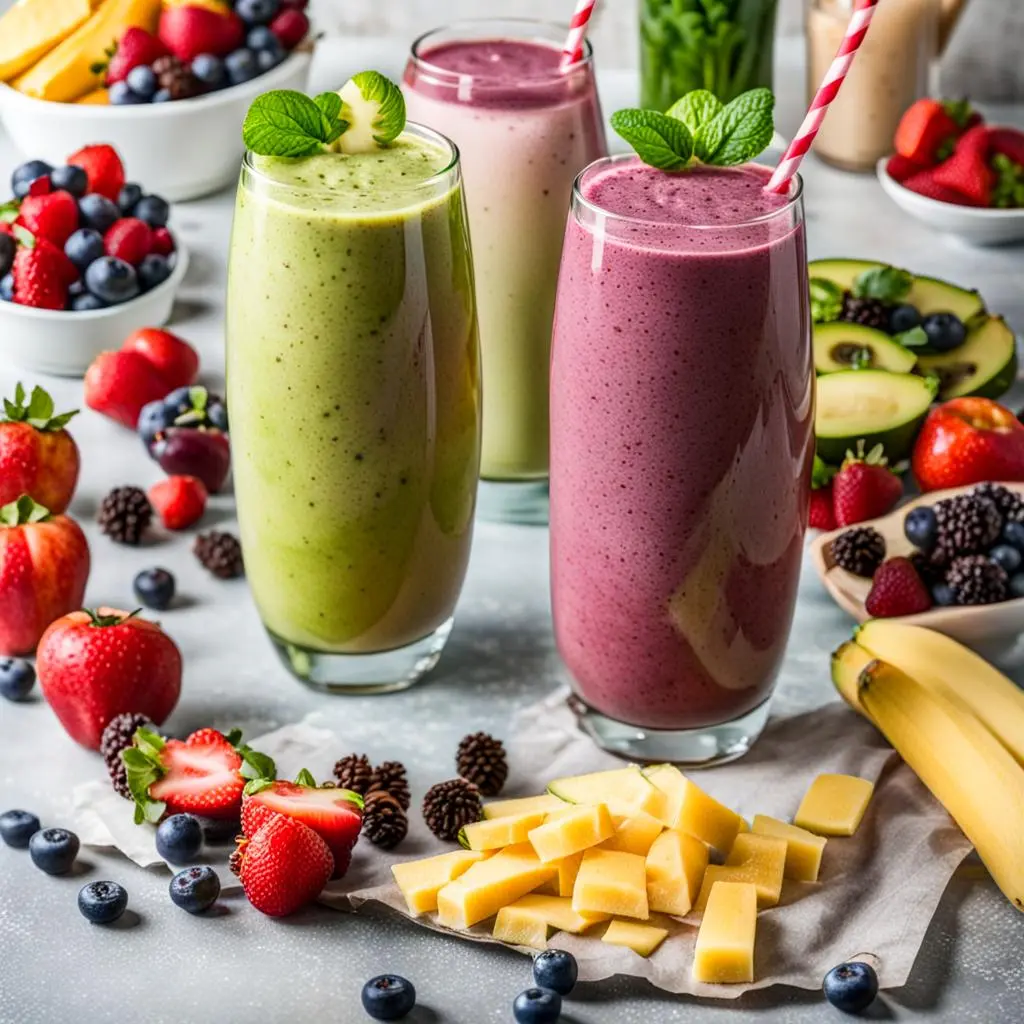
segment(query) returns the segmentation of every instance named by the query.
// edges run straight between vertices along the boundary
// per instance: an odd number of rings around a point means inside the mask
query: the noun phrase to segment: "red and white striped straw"
[[[786,191],[803,158],[810,148],[819,130],[828,108],[838,93],[869,28],[878,0],[858,0],[838,52],[816,93],[800,128],[765,187],[765,191],[781,193]]]
[[[566,70],[574,64],[583,59],[584,45],[588,24],[596,4],[597,0],[577,0],[576,8],[570,23],[569,35],[563,48],[560,66],[562,70]]]

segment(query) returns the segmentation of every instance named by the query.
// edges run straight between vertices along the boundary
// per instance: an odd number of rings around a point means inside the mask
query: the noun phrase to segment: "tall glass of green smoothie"
[[[227,298],[227,374],[236,494],[246,573],[260,616],[285,665],[304,682],[332,692],[383,692],[409,687],[436,664],[448,636],[469,557],[480,455],[481,401],[475,292],[458,151],[444,136],[406,121],[400,91],[372,71],[355,77],[337,94],[270,93],[256,101],[245,124],[247,146],[234,217]]]

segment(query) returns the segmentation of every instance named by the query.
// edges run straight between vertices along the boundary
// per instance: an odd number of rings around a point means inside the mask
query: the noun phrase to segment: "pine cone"
[[[508,767],[505,750],[501,741],[482,731],[464,737],[459,744],[456,760],[458,774],[476,785],[484,796],[494,796],[501,792],[508,775]]]
[[[193,546],[193,552],[204,567],[217,578],[227,580],[244,575],[244,567],[240,543],[232,534],[219,531],[210,531],[197,537]]]
[[[442,840],[455,840],[463,826],[482,819],[482,806],[478,787],[465,779],[457,778],[433,785],[425,795],[422,806],[423,816],[432,833]]]
[[[371,843],[384,849],[391,849],[404,839],[408,831],[408,820],[405,812],[395,797],[382,790],[373,790],[367,795],[363,812],[362,832]]]
[[[365,797],[369,790],[373,772],[370,762],[365,755],[352,753],[338,760],[334,767],[333,772],[339,786]]]
[[[152,519],[153,509],[144,491],[136,487],[126,486],[113,489],[102,501],[98,516],[98,520],[101,531],[119,543],[130,545],[138,545]]]
[[[889,309],[887,305],[878,299],[863,297],[855,297],[849,292],[845,292],[843,299],[843,305],[839,320],[860,324],[887,332],[889,318]]]
[[[131,746],[136,729],[142,727],[153,729],[154,725],[145,715],[134,713],[124,713],[113,718],[106,727],[102,735],[100,751],[103,758],[114,790],[128,801],[133,799],[127,783],[126,769],[121,757],[121,752]]]
[[[397,801],[403,810],[408,810],[411,802],[411,797],[405,765],[398,761],[385,761],[373,769],[367,792],[380,790],[388,793]]]
[[[158,80],[159,87],[168,91],[172,100],[178,100],[192,98],[202,93],[204,88],[202,82],[194,75],[189,67],[176,57],[169,55],[158,58],[151,67]]]

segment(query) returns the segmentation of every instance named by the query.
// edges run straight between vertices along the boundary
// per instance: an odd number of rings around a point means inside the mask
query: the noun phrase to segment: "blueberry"
[[[966,338],[966,329],[962,321],[952,313],[944,312],[929,314],[921,320],[921,325],[928,338],[928,342],[931,347],[940,352],[946,352],[957,348],[963,344]]]
[[[919,506],[908,513],[904,520],[904,534],[911,544],[927,554],[932,550],[936,542],[938,529],[937,518],[933,509],[926,506]]]
[[[161,89],[156,92],[152,98],[152,103],[161,103],[173,101],[172,93],[167,89]]]
[[[239,818],[218,819],[199,815],[194,815],[200,825],[206,844],[219,844],[230,843],[234,845],[235,840],[241,830]]]
[[[191,914],[200,914],[209,909],[216,901],[220,894],[221,886],[219,878],[215,871],[209,866],[193,866],[177,873],[170,882],[169,893],[172,900],[177,906]]]
[[[206,410],[209,423],[218,430],[224,433],[228,433],[229,431],[227,408],[224,402],[219,399],[211,399]]]
[[[203,833],[199,821],[191,814],[176,814],[167,818],[158,825],[155,838],[157,852],[167,862],[178,865],[194,861],[203,847]]]
[[[280,6],[278,0],[237,0],[235,11],[241,19],[249,25],[260,25],[269,24],[278,12]]]
[[[152,68],[144,65],[138,65],[129,72],[125,80],[128,86],[136,95],[145,99],[151,99],[159,87],[157,77]]]
[[[143,291],[148,291],[163,283],[170,277],[172,269],[166,256],[156,254],[147,254],[137,268],[139,283]]]
[[[0,300],[9,302],[13,301],[14,295],[14,289],[15,285],[13,275],[10,272],[0,279]]]
[[[51,185],[56,189],[68,192],[77,199],[85,195],[88,189],[88,178],[84,169],[74,165],[67,165],[54,169],[50,174]]]
[[[49,828],[34,833],[29,841],[30,857],[37,868],[51,875],[62,875],[68,873],[71,869],[79,850],[80,844],[78,837],[68,830],[61,828]]]
[[[251,50],[243,48],[230,53],[225,60],[226,69],[231,83],[235,85],[249,81],[258,76],[259,69],[255,54]]]
[[[162,568],[153,568],[144,570],[137,574],[133,582],[133,590],[136,597],[142,604],[149,608],[160,611],[166,610],[170,605],[174,597],[176,588],[174,576],[168,571]],[[192,859],[186,856],[185,860]]]
[[[115,922],[124,914],[128,900],[127,891],[117,883],[109,881],[97,881],[85,885],[80,891],[78,897],[78,907],[83,916],[93,924],[109,924]]]
[[[219,89],[226,84],[227,78],[223,60],[219,57],[208,53],[196,55],[192,62],[191,69],[196,78],[205,85],[213,89]]]
[[[526,990],[516,997],[513,1004],[513,1015],[517,1024],[556,1024],[561,1013],[562,1002],[561,995],[553,990],[541,987],[534,987]]]
[[[1002,540],[1006,543],[1016,548],[1024,554],[1024,523],[1020,523],[1012,521],[1008,521],[1004,526],[1002,532]]]
[[[73,298],[80,296],[86,293],[85,285],[82,279],[78,278],[68,286],[68,297]]]
[[[49,175],[53,169],[51,165],[41,160],[32,160],[16,167],[11,176],[11,187],[14,197],[19,199],[28,194],[29,188],[35,180]]]
[[[7,845],[13,848],[24,849],[28,847],[31,838],[41,827],[38,817],[24,810],[11,810],[0,814],[0,836]]]
[[[161,197],[156,195],[145,195],[138,202],[133,211],[133,215],[147,223],[153,229],[165,227],[169,218],[170,212],[169,204]]]
[[[101,258],[105,253],[103,236],[93,228],[80,228],[69,237],[64,247],[65,254],[80,271],[84,271],[94,261]]]
[[[538,986],[552,990],[563,996],[569,994],[576,984],[578,973],[577,961],[569,952],[556,949],[546,949],[533,960],[533,977]]]
[[[163,402],[167,408],[173,412],[175,416],[192,409],[192,386],[183,386],[173,390],[164,397]]]
[[[103,235],[121,216],[118,206],[106,197],[95,193],[89,193],[79,200],[79,212],[83,226],[92,228]]]
[[[78,312],[94,311],[107,308],[108,304],[98,297],[87,292],[73,297],[70,299],[70,310]]]
[[[89,265],[85,272],[85,281],[87,289],[95,296],[112,305],[122,303],[135,298],[140,292],[136,270],[125,261],[114,257],[103,257]]]
[[[0,661],[0,695],[11,701],[21,701],[28,697],[34,685],[36,678],[35,670],[31,663],[21,658],[3,657]]]
[[[0,277],[6,276],[11,270],[16,250],[16,244],[12,236],[5,234],[0,234]]]
[[[917,308],[909,304],[901,304],[891,308],[888,326],[890,334],[898,334],[918,326],[921,322],[921,316]]]
[[[383,974],[372,978],[364,984],[361,996],[362,1005],[367,1014],[375,1020],[392,1021],[404,1018],[411,1012],[416,1002],[416,991],[412,983],[398,975]]]
[[[148,99],[136,93],[131,89],[126,80],[122,80],[111,85],[108,90],[108,97],[110,105],[135,105],[147,103]]]
[[[157,434],[166,429],[174,423],[175,411],[166,404],[165,400],[156,400],[143,406],[138,419],[136,429],[147,450],[155,439]]]
[[[143,190],[138,184],[132,183],[126,183],[121,189],[118,197],[117,204],[122,214],[126,216],[131,215],[136,205],[143,195]]]
[[[1009,584],[1009,589],[1013,598],[1024,597],[1024,573],[1018,573],[1010,577]]]
[[[277,66],[283,61],[286,55],[283,49],[273,50],[268,49],[259,51],[256,55],[257,65],[261,73],[265,73]]]
[[[990,549],[988,558],[1004,569],[1009,575],[1013,575],[1021,566],[1024,557],[1018,549],[1008,544],[1000,544]]]
[[[868,1007],[874,1000],[878,992],[878,981],[876,973],[869,964],[857,962],[843,963],[826,973],[823,983],[823,993],[830,1004],[846,1013],[857,1014]]]
[[[931,593],[934,604],[938,606],[948,607],[956,604],[956,598],[952,589],[945,583],[939,583],[932,586]]]
[[[260,25],[248,31],[246,39],[246,46],[257,53],[262,50],[274,50],[282,48],[280,42],[268,26]]]

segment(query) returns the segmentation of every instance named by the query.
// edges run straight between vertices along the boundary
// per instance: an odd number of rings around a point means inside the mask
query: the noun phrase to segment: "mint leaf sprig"
[[[713,166],[735,166],[752,160],[768,146],[774,133],[774,96],[768,88],[756,88],[741,94],[726,105],[706,89],[694,90],[682,97],[664,114],[655,111],[631,109],[617,111],[611,119],[612,128],[632,146],[642,161],[661,170],[678,171],[697,164]]]

